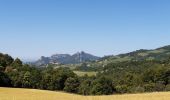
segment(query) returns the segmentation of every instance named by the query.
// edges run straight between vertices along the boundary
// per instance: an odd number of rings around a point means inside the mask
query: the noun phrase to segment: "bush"
[[[139,86],[135,87],[132,87],[130,91],[132,93],[143,93],[145,90],[143,87]]]
[[[149,83],[144,85],[145,92],[153,92],[155,87],[155,83]]]
[[[170,84],[166,85],[165,89],[166,91],[170,91]]]
[[[165,85],[163,83],[159,82],[155,84],[155,88],[154,91],[164,91],[165,89]]]
[[[116,92],[121,93],[127,93],[127,92],[129,89],[127,85],[119,85],[115,87],[116,91]]]

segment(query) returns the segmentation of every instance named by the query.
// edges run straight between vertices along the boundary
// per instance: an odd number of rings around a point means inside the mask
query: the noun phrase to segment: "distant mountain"
[[[50,57],[46,57],[42,56],[38,61],[32,63],[35,65],[39,66],[49,64],[75,64],[82,63],[88,61],[94,61],[99,59],[100,57],[95,56],[84,52],[82,51],[83,52],[78,52],[72,55],[68,54],[55,54]]]

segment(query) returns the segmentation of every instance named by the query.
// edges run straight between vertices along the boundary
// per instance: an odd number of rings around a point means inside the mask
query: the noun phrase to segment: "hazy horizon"
[[[132,51],[140,49],[152,49],[164,46],[170,44],[170,17],[170,11],[169,0],[126,0],[86,0],[82,1],[78,0],[64,0],[60,1],[50,0],[30,0],[26,1],[20,0],[7,0],[3,1],[0,1],[0,46],[1,44],[0,52],[9,54],[14,57],[18,57],[22,59],[37,59],[42,56],[50,56],[57,53],[60,54],[64,54],[66,53],[71,54],[75,53],[79,51],[84,51],[91,54],[98,56],[111,55],[115,55]]]

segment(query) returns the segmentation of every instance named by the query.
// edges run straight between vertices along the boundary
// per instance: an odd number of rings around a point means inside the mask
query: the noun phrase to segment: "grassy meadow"
[[[118,95],[100,96],[83,96],[72,94],[60,92],[49,91],[41,90],[29,89],[11,88],[2,88],[1,86],[0,91],[0,100],[170,100],[170,92],[157,92],[153,93],[135,94],[130,94]]]
[[[93,71],[94,72],[87,72],[79,71],[75,71],[73,72],[79,76],[83,76],[86,75],[90,76],[94,76],[98,73]]]

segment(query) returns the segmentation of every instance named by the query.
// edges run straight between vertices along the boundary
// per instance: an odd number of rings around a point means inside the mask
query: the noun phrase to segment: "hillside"
[[[46,91],[42,90],[28,89],[10,88],[2,88],[1,86],[0,91],[1,91],[0,96],[0,100],[170,100],[170,92],[163,92],[157,93],[159,92],[154,93],[138,94],[131,94],[119,95],[101,96],[83,96],[71,94],[59,92]]]
[[[92,68],[96,70],[100,69],[100,68],[105,66],[110,63],[119,63],[129,61],[153,61],[151,60],[162,61],[168,59],[170,56],[170,45],[166,46],[150,50],[142,49],[127,53],[123,54],[116,55],[106,56],[102,58],[97,61],[90,62],[86,62],[88,67],[89,67],[90,70]],[[80,69],[81,71],[81,68],[77,68]]]
[[[120,62],[133,60],[134,61],[150,60],[163,60],[167,59],[170,55],[170,45],[168,46],[166,46],[155,49],[150,50],[142,49],[127,53],[123,54],[115,55],[117,56],[111,56],[105,57],[100,61],[105,61]]]

